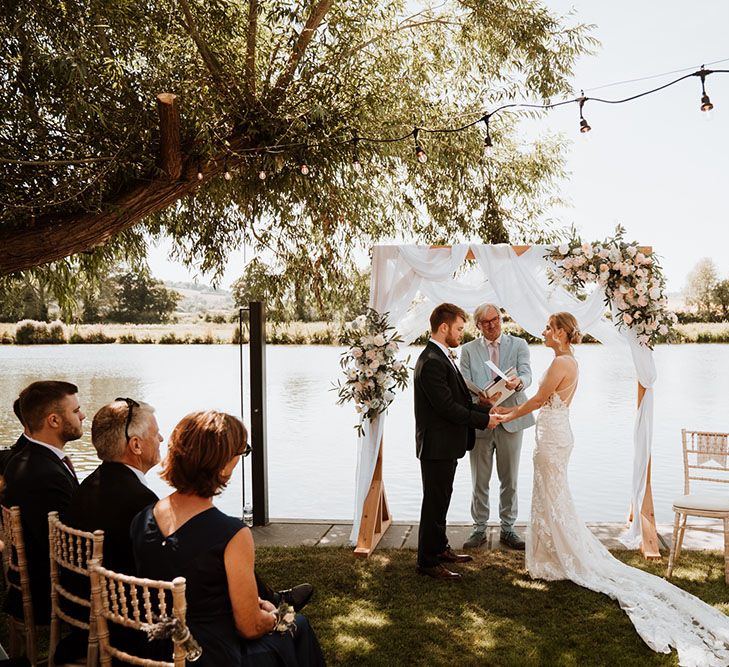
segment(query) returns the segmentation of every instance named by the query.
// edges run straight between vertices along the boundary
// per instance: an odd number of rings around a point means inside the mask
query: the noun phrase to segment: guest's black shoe
[[[438,559],[442,562],[455,563],[461,563],[468,562],[473,560],[473,556],[466,554],[456,554],[449,546],[445,551],[438,555]]]
[[[518,550],[525,550],[525,543],[513,530],[505,531],[502,530],[500,536],[500,542],[505,545],[513,549]]]
[[[430,567],[417,566],[416,570],[419,574],[428,576],[432,578],[447,581],[457,582],[462,580],[462,575],[447,569],[446,567],[440,564]]]
[[[314,589],[312,585],[308,583],[304,583],[289,589],[278,592],[279,600],[283,600],[294,608],[295,611],[300,611],[309,601],[314,593]]]

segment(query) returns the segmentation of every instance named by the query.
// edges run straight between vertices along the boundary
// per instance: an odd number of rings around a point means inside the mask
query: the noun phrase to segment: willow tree
[[[588,27],[552,13],[536,0],[446,0],[431,4],[396,0],[4,0],[0,32],[2,67],[0,82],[0,276],[51,262],[63,264],[66,275],[97,266],[110,257],[143,256],[146,238],[169,234],[180,257],[204,271],[219,270],[229,250],[243,243],[265,250],[299,280],[310,280],[315,287],[339,282],[356,249],[383,238],[404,237],[426,243],[477,237],[487,242],[541,240],[550,229],[544,218],[563,172],[563,140],[547,136],[529,143],[521,142],[517,115],[500,114],[491,118],[490,131],[498,150],[494,159],[484,160],[482,123],[459,133],[418,135],[428,162],[415,160],[413,138],[387,144],[366,139],[406,136],[414,127],[437,128],[467,124],[503,102],[519,99],[549,100],[570,92],[568,80],[574,59],[594,46]]]

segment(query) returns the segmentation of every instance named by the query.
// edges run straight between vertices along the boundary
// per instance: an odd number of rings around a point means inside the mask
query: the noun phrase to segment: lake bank
[[[129,344],[238,344],[238,324],[201,321],[160,324],[99,324],[59,325],[58,332],[52,340],[42,335],[26,337],[22,342],[16,338],[17,323],[0,323],[0,344],[104,344],[108,343]],[[267,327],[267,343],[274,345],[339,345],[340,324],[323,322],[302,322],[274,323],[268,322]],[[729,343],[729,322],[679,324],[675,326],[676,337],[671,343]],[[522,329],[512,323],[506,323],[505,331],[527,339],[530,344],[540,344],[540,340],[532,337]],[[474,337],[475,331],[472,325],[466,329],[465,343]],[[247,343],[247,331],[244,327],[243,340]]]

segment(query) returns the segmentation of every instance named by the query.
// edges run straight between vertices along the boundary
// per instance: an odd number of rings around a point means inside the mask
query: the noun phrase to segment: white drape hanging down
[[[483,302],[493,302],[503,307],[518,324],[533,335],[540,336],[549,314],[559,311],[571,312],[577,319],[582,331],[590,334],[604,344],[629,346],[639,382],[647,389],[638,411],[634,431],[634,458],[632,492],[634,519],[623,539],[628,547],[637,548],[641,539],[639,514],[645,492],[652,437],[653,411],[653,386],[656,374],[652,351],[640,345],[632,332],[618,329],[604,317],[604,291],[598,288],[584,301],[580,301],[560,286],[549,283],[545,256],[550,249],[545,246],[534,246],[519,256],[507,245],[459,244],[446,249],[410,245],[392,246],[375,246],[373,251],[370,306],[381,313],[388,312],[390,321],[407,345],[428,329],[430,314],[435,305],[444,302],[455,303],[469,312]],[[356,543],[365,498],[372,480],[385,420],[386,413],[364,424],[364,434],[359,437],[355,493],[354,521],[350,541]],[[454,278],[454,274],[463,264],[470,247],[484,280],[476,285]]]

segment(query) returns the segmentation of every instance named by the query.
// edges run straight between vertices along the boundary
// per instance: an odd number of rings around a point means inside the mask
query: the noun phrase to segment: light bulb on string
[[[265,181],[267,177],[267,174],[265,170],[263,169],[261,169],[258,174],[259,178],[261,181]]]
[[[419,128],[415,127],[413,131],[413,135],[415,144],[415,151],[416,159],[422,164],[427,162],[427,155],[421,145],[418,138],[419,132]]]
[[[306,163],[302,163],[300,167],[301,174],[305,176],[309,175],[310,171],[309,167]]]
[[[583,109],[584,105],[588,98],[584,97],[584,91],[581,91],[581,96],[579,99],[579,106],[580,122],[579,124],[580,128],[580,132],[583,134],[589,133],[592,129],[583,115]]]
[[[484,153],[485,157],[490,158],[493,156],[494,152],[493,143],[490,135],[489,122],[489,114],[485,114],[483,118],[486,128],[486,134],[484,138]]]
[[[228,181],[232,181],[232,175],[228,167],[228,161],[226,157],[224,164],[224,179]]]
[[[353,145],[353,167],[356,173],[361,174],[363,170],[359,155],[358,144],[360,140],[356,133],[352,141]]]
[[[197,168],[197,180],[202,182],[203,178],[202,167],[200,161],[198,161]]]
[[[705,78],[710,72],[709,70],[705,70],[703,64],[699,74],[701,79],[702,92],[700,108],[702,115],[705,120],[710,120],[713,116],[712,110],[714,109],[714,106],[705,90]]]

